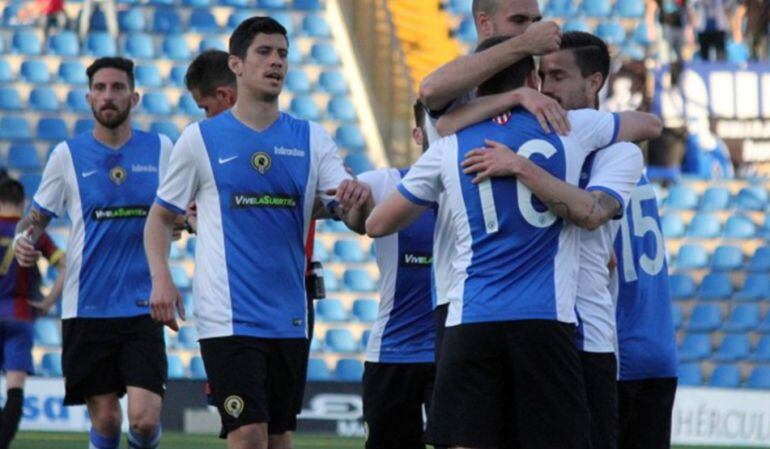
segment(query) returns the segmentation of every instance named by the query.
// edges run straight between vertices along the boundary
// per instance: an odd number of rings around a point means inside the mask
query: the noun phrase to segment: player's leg
[[[618,449],[618,415],[617,392],[617,361],[614,353],[594,353],[581,351],[580,356],[583,369],[584,381],[591,418],[591,436],[593,449]]]
[[[677,378],[662,378],[619,382],[620,440],[619,449],[670,449],[672,412],[677,384]]]
[[[8,448],[16,433],[21,418],[24,398],[23,390],[27,375],[33,372],[32,350],[33,340],[33,323],[15,321],[4,322],[3,361],[3,367],[7,374],[6,378],[7,398],[0,422],[0,449]]]
[[[129,430],[128,437],[128,449],[154,449],[158,447],[162,434],[162,427],[160,423],[160,418],[162,406],[162,397],[156,393],[137,387],[127,386]]]
[[[268,426],[269,442],[269,449],[292,449],[291,440],[292,432],[296,430],[298,412],[301,408],[301,396],[300,392],[304,391],[305,375],[308,345],[306,339],[274,339],[269,342],[270,346],[267,375],[267,402],[270,419]]]
[[[90,449],[118,449],[120,441],[120,437],[122,417],[122,413],[117,393],[105,393],[107,394],[96,395],[85,398],[85,402],[88,410],[92,425],[90,433]]]

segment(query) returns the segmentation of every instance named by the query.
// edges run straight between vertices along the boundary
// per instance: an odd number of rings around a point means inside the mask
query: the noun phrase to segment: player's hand
[[[338,187],[337,189],[332,189],[325,191],[329,195],[334,195],[341,208],[346,211],[363,207],[371,197],[371,188],[368,184],[355,180],[349,179],[343,181]]]
[[[193,230],[195,232],[197,232],[197,206],[195,202],[191,202],[188,206],[185,212],[186,221]]]
[[[493,177],[502,177],[515,176],[522,157],[515,153],[508,147],[504,144],[489,140],[485,140],[486,147],[472,150],[466,154],[464,159],[461,165],[465,174],[476,174],[472,182],[476,184]]]
[[[49,312],[55,301],[51,300],[51,299],[47,297],[42,301],[36,301],[28,300],[27,302],[35,311],[38,316],[46,316]]]
[[[175,316],[177,311],[180,318],[185,321],[185,311],[183,302],[179,293],[170,278],[166,279],[161,279],[153,280],[150,301],[151,317],[155,320],[161,322],[174,331],[179,331],[179,326]]]
[[[520,87],[517,91],[521,99],[521,105],[536,117],[541,126],[546,133],[551,132],[551,128],[559,134],[566,135],[569,133],[570,129],[567,113],[556,100],[541,93],[534,89],[527,87]]]
[[[561,31],[559,26],[556,22],[550,21],[542,21],[531,24],[521,36],[524,42],[525,48],[529,50],[530,54],[535,55],[540,55],[559,50],[561,43]]]
[[[185,215],[180,215],[175,218],[172,230],[172,241],[177,241],[181,239],[182,231],[186,230],[185,229]]]
[[[25,267],[29,267],[35,265],[37,261],[42,255],[41,251],[37,250],[33,242],[27,237],[33,233],[33,228],[31,227],[24,232],[25,237],[16,237],[14,240],[14,254],[20,266]]]

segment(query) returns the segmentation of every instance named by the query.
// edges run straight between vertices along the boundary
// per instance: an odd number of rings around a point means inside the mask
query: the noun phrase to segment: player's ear
[[[230,55],[228,59],[228,66],[233,73],[238,77],[242,75],[242,61],[239,57],[234,55]]]
[[[596,94],[600,91],[604,83],[604,78],[602,74],[597,72],[589,76],[589,84],[593,92]]]
[[[236,90],[231,87],[227,86],[225,87],[221,87],[217,90],[222,89],[222,97],[229,106],[233,106],[236,102],[237,96]]]
[[[528,75],[525,81],[525,86],[533,89],[538,90],[539,88],[539,78],[536,70],[532,70]]]
[[[134,91],[131,95],[131,103],[132,107],[136,107],[139,103],[140,98],[140,94],[138,92]]]
[[[418,146],[423,147],[424,135],[422,129],[419,127],[414,127],[412,130],[412,136],[414,141]]]
[[[474,18],[478,34],[485,39],[494,36],[494,27],[490,16],[485,12],[479,12]]]

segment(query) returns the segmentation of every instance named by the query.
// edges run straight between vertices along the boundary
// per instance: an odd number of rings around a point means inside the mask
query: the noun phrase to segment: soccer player
[[[65,378],[65,405],[86,404],[92,421],[90,448],[109,449],[119,447],[122,413],[118,398],[128,393],[128,448],[156,448],[161,436],[160,415],[167,373],[167,364],[162,326],[151,319],[149,305],[151,284],[149,268],[142,249],[142,233],[147,215],[166,167],[172,145],[167,137],[131,129],[131,111],[139,103],[139,95],[134,89],[133,62],[126,58],[99,58],[88,67],[89,89],[87,97],[96,121],[93,130],[58,144],[50,155],[29,214],[18,223],[15,250],[20,266],[31,266],[37,257],[33,245],[52,218],[67,213],[72,222],[67,255],[67,273],[63,297],[63,342],[62,365]]]
[[[423,406],[428,410],[435,376],[435,331],[431,295],[431,270],[435,216],[435,207],[426,211],[411,225],[395,234],[375,239],[375,253],[382,280],[381,285],[379,311],[367,346],[365,368],[363,378],[363,406],[364,420],[368,430],[366,444],[366,449],[423,449]],[[362,173],[358,179],[370,185],[375,205],[385,200],[396,188],[409,169],[386,168]],[[413,130],[413,140],[427,150],[427,140],[423,138],[425,112],[419,100],[414,106],[416,126]]]
[[[32,350],[34,329],[33,322],[37,311],[44,315],[61,295],[65,267],[63,258],[64,254],[45,233],[41,235],[36,248],[49,262],[58,269],[58,276],[48,295],[43,299],[40,290],[41,276],[37,266],[22,267],[15,261],[12,246],[16,226],[22,215],[24,207],[24,188],[17,180],[6,179],[0,182],[0,246],[4,251],[0,268],[0,364],[6,375],[6,398],[5,408],[0,410],[0,449],[8,448],[16,432],[22,415],[23,391],[27,374],[33,372]]]
[[[451,295],[443,355],[439,361],[434,399],[429,417],[429,442],[456,447],[586,448],[589,443],[589,419],[581,366],[574,337],[576,317],[574,307],[578,262],[577,227],[568,225],[532,198],[532,193],[515,178],[501,178],[474,184],[473,176],[462,173],[465,153],[497,139],[560,179],[576,185],[585,155],[618,139],[634,139],[647,136],[656,119],[646,114],[629,112],[617,115],[588,110],[569,113],[573,131],[564,137],[544,132],[534,116],[522,110],[517,110],[470,127],[433,144],[402,181],[397,192],[375,208],[367,222],[367,234],[377,237],[401,230],[443,192],[447,195],[457,234],[455,268],[461,281]],[[530,58],[516,64],[479,86],[478,95],[501,93],[521,86],[526,81],[530,87],[535,85],[534,62]]]
[[[239,24],[229,40],[229,66],[236,77],[238,97],[231,110],[187,127],[172,152],[168,175],[164,178],[145,230],[145,246],[153,277],[152,307],[154,319],[176,327],[175,306],[183,318],[183,306],[168,269],[167,249],[174,220],[194,198],[198,211],[198,238],[194,290],[202,355],[229,448],[291,448],[291,432],[296,428],[297,400],[306,355],[307,333],[304,248],[315,197],[319,197],[352,229],[361,232],[372,204],[370,187],[354,180],[346,171],[331,137],[317,124],[299,120],[278,111],[278,100],[287,70],[288,41],[284,27],[269,17],[253,17]]]

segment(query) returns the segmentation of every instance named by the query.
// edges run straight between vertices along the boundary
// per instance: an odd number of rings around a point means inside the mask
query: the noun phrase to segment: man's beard
[[[116,105],[114,108],[103,108],[99,111],[93,108],[92,109],[94,117],[99,124],[109,129],[115,129],[123,124],[128,118],[131,110],[130,106],[121,111]],[[101,114],[110,109],[116,112],[111,118],[106,118]]]

